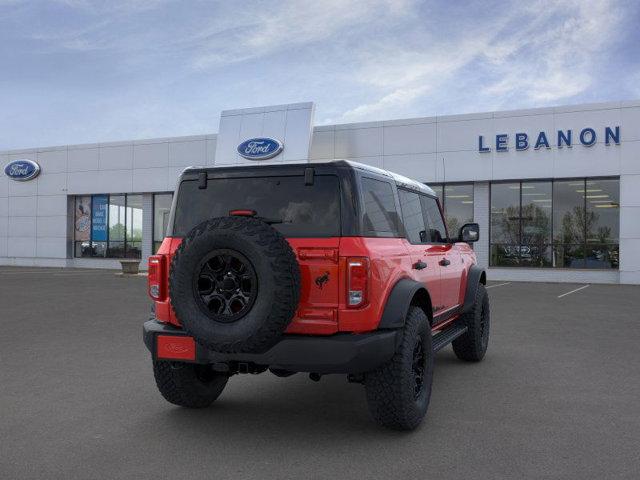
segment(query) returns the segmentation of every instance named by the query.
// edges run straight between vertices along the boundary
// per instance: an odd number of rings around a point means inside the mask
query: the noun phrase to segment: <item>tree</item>
[[[499,233],[493,237],[498,238],[498,242],[506,245],[501,248],[503,260],[509,259],[511,263],[521,260],[525,260],[534,265],[543,266],[549,262],[546,253],[549,247],[551,228],[551,219],[549,213],[539,206],[534,204],[527,204],[522,207],[518,206],[510,206],[505,208],[500,217],[492,219],[492,228]]]
[[[123,224],[122,223],[118,223],[109,227],[109,237],[110,241],[120,241],[120,240],[124,241],[125,232],[125,228]]]

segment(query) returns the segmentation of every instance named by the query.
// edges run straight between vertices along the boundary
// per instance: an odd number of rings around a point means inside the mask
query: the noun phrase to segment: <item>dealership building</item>
[[[451,236],[466,222],[479,222],[482,237],[474,246],[480,264],[488,269],[490,279],[640,284],[640,100],[607,103],[319,126],[314,126],[314,103],[304,103],[223,111],[217,134],[26,149],[0,152],[0,265],[117,268],[121,258],[140,258],[144,264],[163,239],[177,177],[188,166],[225,166],[250,163],[317,162],[345,159],[389,170],[429,184],[440,197]],[[259,148],[265,140],[279,147],[267,160],[246,159],[242,148]]]

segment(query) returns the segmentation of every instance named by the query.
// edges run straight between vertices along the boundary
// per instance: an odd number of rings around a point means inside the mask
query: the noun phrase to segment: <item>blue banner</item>
[[[108,195],[94,195],[92,198],[92,240],[95,242],[107,241],[107,219],[108,199]]]

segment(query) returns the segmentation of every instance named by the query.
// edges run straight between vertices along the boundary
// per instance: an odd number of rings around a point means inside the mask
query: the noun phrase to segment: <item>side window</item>
[[[381,234],[388,236],[394,236],[398,235],[398,215],[395,202],[393,188],[390,183],[369,178],[363,176],[362,181],[362,185],[364,201],[364,215],[363,219],[365,232]]]
[[[435,198],[422,195],[419,196],[422,204],[422,208],[425,215],[425,221],[428,226],[427,235],[428,239],[427,241],[435,243],[442,243],[447,241],[447,236],[445,227],[439,207]]]
[[[423,215],[420,196],[416,193],[400,189],[398,189],[402,213],[402,218],[409,242],[413,244],[425,243],[427,240],[425,224],[425,219]]]

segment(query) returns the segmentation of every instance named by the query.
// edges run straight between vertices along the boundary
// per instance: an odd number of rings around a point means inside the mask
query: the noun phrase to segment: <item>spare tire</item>
[[[183,328],[201,344],[212,350],[222,352],[263,352],[275,344],[292,319],[298,306],[300,291],[300,271],[294,252],[284,237],[272,227],[263,221],[250,217],[231,216],[212,219],[195,226],[183,240],[173,256],[169,279],[169,292],[172,306]]]

